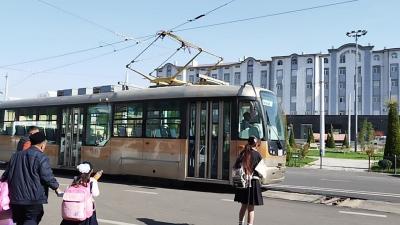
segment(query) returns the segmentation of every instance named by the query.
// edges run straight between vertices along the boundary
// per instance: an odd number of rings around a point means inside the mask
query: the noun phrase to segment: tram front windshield
[[[272,93],[265,91],[260,91],[260,94],[264,111],[266,114],[268,131],[268,135],[270,140],[284,140],[284,130],[283,125],[280,108],[278,106],[277,100],[276,96]]]

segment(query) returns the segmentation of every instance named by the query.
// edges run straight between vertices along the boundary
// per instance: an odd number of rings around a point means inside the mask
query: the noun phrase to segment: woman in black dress
[[[247,209],[248,213],[247,224],[249,225],[253,225],[254,219],[254,205],[263,205],[263,201],[260,182],[258,178],[258,174],[255,170],[256,166],[262,159],[260,154],[256,148],[258,141],[256,137],[252,136],[248,138],[248,143],[240,154],[239,159],[241,159],[241,163],[247,175],[254,174],[251,180],[251,184],[249,187],[241,189],[236,189],[235,194],[234,201],[240,202],[242,204],[239,213],[239,225],[244,224],[244,217]]]

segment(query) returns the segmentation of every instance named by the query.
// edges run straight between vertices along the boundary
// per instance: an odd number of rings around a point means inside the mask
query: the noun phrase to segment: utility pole
[[[4,97],[4,101],[7,101],[8,97],[8,73],[6,73],[5,78],[5,86]]]
[[[351,146],[351,93],[349,93],[348,108],[348,134],[349,146]]]
[[[355,112],[355,134],[354,132],[355,138],[355,152],[357,152],[358,130],[358,102],[359,98],[358,93],[358,67],[357,63],[359,58],[358,57],[358,38],[365,35],[368,32],[365,30],[359,30],[355,31],[348,32],[345,34],[349,37],[354,37],[355,39],[356,50],[355,53],[355,72],[354,81],[355,95],[354,100],[355,98],[355,104],[354,108]]]
[[[320,141],[320,169],[322,169],[322,158],[325,154],[325,108],[324,103],[325,99],[324,92],[325,87],[324,76],[325,76],[324,71],[324,58],[322,57],[320,57],[321,70],[320,75]]]

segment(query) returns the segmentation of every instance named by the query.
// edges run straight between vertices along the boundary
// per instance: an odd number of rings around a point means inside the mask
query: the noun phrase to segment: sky
[[[0,4],[0,91],[5,92],[5,75],[8,75],[8,98],[34,98],[47,91],[114,84],[125,79],[126,70],[125,66],[143,50],[153,39],[145,41],[139,37],[154,35],[161,30],[166,30],[213,9],[230,1],[228,0],[150,0],[144,1],[120,0],[2,0]],[[246,56],[269,60],[272,56],[307,53],[327,53],[327,49],[355,41],[344,34],[348,31],[365,28],[369,32],[358,41],[362,45],[372,44],[377,49],[400,47],[399,39],[400,32],[398,28],[400,0],[360,0],[345,4],[299,12],[268,17],[260,19],[218,26],[175,32],[181,37],[223,58],[225,62],[233,62]],[[305,8],[345,1],[343,0],[235,0],[229,4],[197,20],[178,28],[181,29]],[[134,64],[133,67],[148,74],[178,48],[179,44],[166,39],[157,41],[142,57],[143,61]],[[181,65],[193,55],[195,51],[181,52],[169,61]],[[93,50],[37,62],[18,64],[17,63],[64,54],[90,48],[97,48]],[[148,86],[148,82],[138,75],[128,72],[129,83],[141,86]],[[199,63],[212,63],[217,61],[212,57],[199,57]],[[135,40],[143,41],[136,46]],[[129,41],[122,41],[128,36]],[[51,7],[46,2],[58,8]],[[12,64],[18,65],[3,67]]]

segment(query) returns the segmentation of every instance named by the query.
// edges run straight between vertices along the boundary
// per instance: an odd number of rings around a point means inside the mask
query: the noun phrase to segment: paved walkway
[[[356,171],[367,171],[368,169],[368,160],[360,160],[346,159],[328,158],[324,158],[326,157],[322,158],[322,169],[333,170]],[[320,167],[320,162],[319,157],[311,157],[319,159],[311,163],[308,167],[308,168],[312,168],[319,169]],[[371,160],[371,165],[376,161],[372,160]]]

